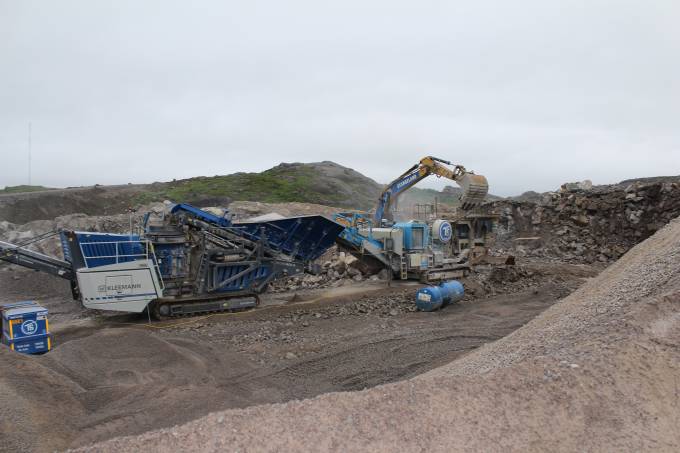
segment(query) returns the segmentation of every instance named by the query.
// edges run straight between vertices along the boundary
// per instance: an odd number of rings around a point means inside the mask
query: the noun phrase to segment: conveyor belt
[[[75,276],[71,264],[67,262],[30,250],[14,244],[0,241],[0,259],[15,264],[32,269],[48,273],[69,280],[74,280]]]

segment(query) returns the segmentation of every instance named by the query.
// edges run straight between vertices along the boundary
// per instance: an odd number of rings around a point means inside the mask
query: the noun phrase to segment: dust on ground
[[[127,438],[121,438],[88,447],[87,451],[410,451],[679,451],[680,394],[680,219],[676,220],[630,251],[595,278],[511,334],[418,377],[357,392],[332,393],[305,400],[215,413],[187,424]],[[467,315],[466,324],[477,318]],[[386,349],[386,354],[399,349]]]
[[[474,289],[465,300],[433,313],[416,312],[413,300],[418,284],[393,282],[389,289],[384,282],[354,282],[335,288],[271,294],[258,310],[168,321],[148,325],[143,315],[97,314],[83,309],[68,297],[68,283],[37,273],[17,270],[0,272],[0,283],[7,284],[9,295],[35,296],[51,310],[55,349],[45,356],[29,357],[1,351],[4,366],[0,371],[3,406],[11,400],[17,409],[1,433],[7,448],[22,451],[43,451],[81,446],[123,435],[132,435],[187,422],[214,411],[314,397],[327,392],[357,390],[406,379],[442,365],[481,346],[511,333],[597,273],[575,265],[545,270],[554,280],[533,281],[527,270],[500,271],[502,276],[482,272],[465,284]],[[494,291],[507,283],[516,285],[510,294],[494,295]],[[26,293],[27,281],[33,281],[33,292]]]

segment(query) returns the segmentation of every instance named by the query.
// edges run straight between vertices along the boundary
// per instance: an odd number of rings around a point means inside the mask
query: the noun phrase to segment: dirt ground
[[[218,412],[182,425],[86,447],[80,451],[114,452],[219,451],[361,451],[372,452],[417,451],[425,452],[476,451],[500,452],[511,451],[599,452],[680,451],[680,235],[680,218],[628,252],[610,267],[509,335],[477,348],[447,364],[410,379],[404,379],[362,391],[329,393],[311,399]],[[409,359],[417,363],[422,353],[433,348],[438,339],[469,332],[469,336],[490,337],[504,330],[482,328],[490,314],[494,324],[503,310],[516,305],[530,319],[531,303],[518,294],[512,297],[490,298],[433,314],[426,326],[445,328],[460,322],[450,333],[428,331],[406,343],[431,338]],[[404,315],[414,328],[426,314]],[[392,345],[382,351],[385,356],[401,350]],[[473,310],[457,320],[457,311]],[[466,348],[452,341],[450,350]]]
[[[491,341],[497,340],[515,331],[598,272],[588,266],[536,265],[486,274],[483,285],[473,279],[465,283],[470,291],[465,300],[433,313],[416,312],[413,302],[417,284],[394,284],[389,289],[384,282],[355,284],[338,288],[270,295],[258,310],[231,314],[220,314],[148,324],[143,316],[100,314],[83,309],[69,299],[68,283],[39,273],[20,270],[0,270],[1,300],[36,299],[49,308],[55,347],[51,353],[37,357],[20,356],[0,348],[0,405],[17,407],[0,425],[3,451],[52,451],[181,424],[215,411],[308,398],[329,392],[358,390],[410,378],[447,363]],[[500,286],[510,289],[511,294],[494,294]]]

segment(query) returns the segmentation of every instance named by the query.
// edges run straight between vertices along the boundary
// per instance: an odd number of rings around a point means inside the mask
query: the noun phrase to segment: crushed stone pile
[[[680,447],[680,401],[677,394],[680,365],[680,218],[634,248],[597,277],[507,337],[480,348],[460,359],[412,379],[356,392],[326,394],[312,399],[215,413],[186,424],[133,437],[112,439],[81,451],[113,452],[130,451],[442,451],[678,451]]]
[[[367,280],[371,281],[386,280],[390,277],[386,269],[376,273],[373,269],[364,266],[360,260],[348,253],[338,250],[336,245],[315,261],[317,273],[299,275],[273,282],[270,286],[270,291],[275,292],[298,291],[296,290],[336,287],[352,283],[358,283]]]
[[[283,203],[267,203],[251,201],[232,201],[228,207],[229,211],[234,214],[235,220],[240,221],[274,213],[284,217],[308,215],[322,215],[331,218],[336,213],[341,212],[345,209],[310,203],[293,202]]]
[[[137,231],[141,228],[144,213],[151,211],[159,213],[163,211],[164,206],[161,202],[143,207],[138,211],[127,214],[121,214],[97,216],[91,216],[80,213],[59,216],[51,220],[36,220],[19,225],[4,221],[0,221],[0,240],[15,244],[23,244],[45,234],[62,230],[121,233],[129,233],[131,224],[133,231]],[[58,236],[56,235],[43,240],[31,243],[29,248],[48,255],[60,258],[63,256]]]
[[[620,257],[636,244],[649,237],[671,220],[680,214],[680,182],[653,182],[649,183],[637,181],[627,185],[597,186],[582,184],[565,184],[560,192],[555,192],[521,200],[499,200],[491,205],[499,217],[496,247],[498,252],[509,251],[518,256],[553,258],[561,261],[590,263],[597,262],[612,262]]]

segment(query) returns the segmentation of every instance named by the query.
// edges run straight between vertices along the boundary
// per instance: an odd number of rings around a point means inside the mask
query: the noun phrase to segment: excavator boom
[[[383,219],[392,220],[392,209],[400,195],[426,177],[432,174],[449,179],[455,182],[461,187],[462,191],[460,198],[462,209],[468,210],[479,205],[484,201],[488,191],[488,183],[485,177],[468,171],[462,165],[455,165],[453,169],[449,168],[451,162],[431,156],[426,156],[419,162],[390,183],[381,194],[375,213],[374,218],[376,225],[380,225]]]

